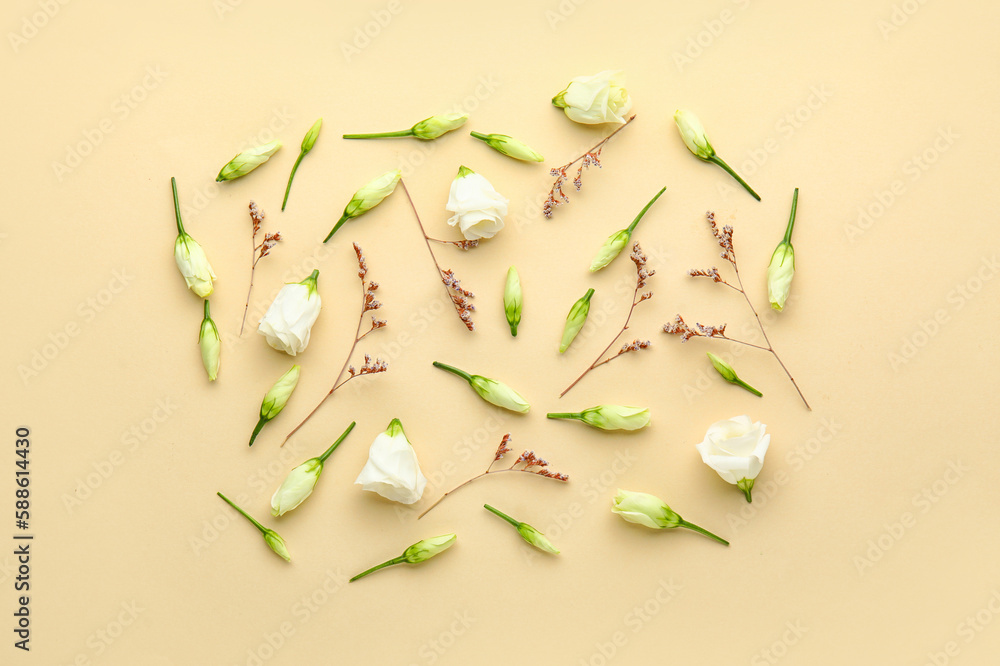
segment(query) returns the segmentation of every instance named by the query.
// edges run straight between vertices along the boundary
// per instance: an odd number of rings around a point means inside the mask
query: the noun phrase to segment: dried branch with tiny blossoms
[[[373,359],[369,354],[364,354],[364,363],[359,370],[349,363],[358,343],[375,330],[384,328],[388,323],[372,314],[370,328],[362,334],[366,313],[378,311],[382,306],[375,296],[380,284],[374,281],[366,281],[368,270],[367,263],[361,247],[354,242],[353,246],[358,260],[358,276],[361,281],[363,296],[362,306],[354,341],[337,376],[331,389],[302,421],[285,437],[282,446],[302,427],[334,392],[348,382],[356,377],[379,374],[388,371],[388,363],[380,358]],[[344,378],[345,370],[349,375]]]
[[[694,269],[687,271],[690,277],[705,277],[732,289],[742,294],[753,314],[767,346],[758,345],[750,342],[726,336],[726,324],[706,326],[696,322],[694,327],[690,326],[680,314],[676,315],[674,322],[665,324],[663,328],[665,333],[679,336],[683,343],[694,337],[701,337],[724,340],[763,350],[772,354],[792,383],[806,407],[811,410],[801,390],[771,344],[758,314],[747,294],[741,280],[732,239],[734,229],[727,224],[720,230],[717,225],[714,212],[707,212],[706,217],[717,242],[722,249],[720,256],[732,265],[736,278],[736,285],[725,280],[715,266],[710,269]]]
[[[427,235],[406,185],[402,179],[398,182],[402,187],[413,211],[429,252],[448,295],[452,302],[460,319],[471,333],[476,328],[472,318],[472,314],[475,310],[475,306],[470,300],[475,297],[473,292],[462,287],[459,280],[451,269],[442,270],[431,247],[431,242],[454,245],[460,249],[467,250],[477,247],[479,243],[478,239],[455,241],[446,241],[432,238]]]
[[[550,219],[556,207],[569,202],[569,198],[562,188],[569,176],[568,172],[576,163],[580,163],[572,183],[577,191],[581,190],[583,171],[593,165],[603,169],[600,159],[601,152],[609,140],[633,121],[636,116],[632,115],[626,122],[605,138],[582,155],[564,166],[550,169],[550,175],[557,177],[543,206],[543,214],[545,218]]]
[[[560,399],[567,393],[592,370],[628,353],[647,349],[652,343],[648,340],[635,339],[624,345],[614,354],[604,359],[604,357],[629,327],[629,323],[634,310],[637,305],[651,298],[653,294],[651,291],[639,293],[646,285],[648,278],[655,274],[655,270],[646,268],[647,259],[638,242],[634,244],[630,258],[635,265],[637,273],[636,285],[628,315],[622,328],[588,368],[559,395]]]
[[[506,433],[503,438],[490,464],[485,471],[473,477],[445,493],[429,507],[419,515],[418,519],[422,517],[441,502],[444,498],[466,485],[478,479],[491,474],[496,474],[504,472],[522,472],[539,475],[561,481],[568,481],[569,475],[554,472],[548,469],[549,462],[536,456],[534,451],[525,450],[510,467],[492,470],[494,464],[504,458],[505,454],[513,450],[508,445],[511,439],[511,433]]]
[[[242,335],[245,325],[254,279],[254,274],[257,263],[269,254],[270,250],[281,240],[280,232],[271,233],[265,233],[263,241],[259,244],[255,241],[260,230],[265,216],[251,199],[249,206],[249,212],[253,226],[252,241],[252,260],[250,284],[240,331],[240,335]]]

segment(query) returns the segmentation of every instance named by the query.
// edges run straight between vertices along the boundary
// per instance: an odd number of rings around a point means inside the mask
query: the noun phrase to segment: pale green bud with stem
[[[265,144],[248,149],[238,154],[221,169],[217,177],[216,182],[230,181],[245,176],[266,162],[282,145],[280,141],[276,140]]]
[[[351,578],[348,582],[353,582],[380,569],[402,563],[419,564],[437,555],[451,547],[457,539],[457,534],[450,533],[417,542],[406,549],[402,555],[370,568]]]
[[[493,507],[488,504],[484,504],[484,508],[511,524],[525,541],[531,545],[539,549],[549,553],[556,554],[560,552],[540,531],[528,524],[515,519]]]
[[[174,251],[175,261],[188,287],[201,298],[208,298],[214,290],[213,280],[217,278],[202,248],[185,230],[181,217],[176,183],[176,179],[172,177],[171,183],[175,213],[175,219],[178,235],[175,241]]]
[[[674,119],[684,143],[693,154],[703,160],[715,164],[723,169],[745,188],[756,200],[760,202],[760,196],[723,160],[716,153],[710,142],[700,121],[696,115],[689,111],[677,110],[674,115]]]
[[[656,200],[664,193],[666,188],[664,186],[646,205],[639,213],[628,227],[610,235],[593,260],[589,270],[594,273],[604,268],[612,262],[628,244],[637,225]]]
[[[483,134],[478,132],[472,131],[471,136],[482,141],[501,154],[523,161],[536,162],[540,162],[544,161],[543,156],[522,142],[515,139],[507,135],[494,133],[488,134]]]
[[[758,390],[739,378],[734,369],[726,362],[711,352],[707,352],[707,356],[718,373],[728,382],[743,388],[756,396],[761,397],[762,393]]]
[[[796,217],[798,193],[799,189],[795,187],[789,220],[783,239],[777,246],[772,255],[767,271],[767,280],[769,299],[772,308],[782,312],[788,297],[795,269],[794,251],[791,241],[791,237]]]
[[[284,409],[297,385],[300,375],[300,365],[295,364],[276,381],[264,396],[261,404],[259,421],[255,427],[248,445],[252,446],[256,438],[265,424],[272,420]]]
[[[273,516],[278,517],[298,507],[311,495],[322,472],[325,461],[338,447],[357,424],[352,422],[333,444],[321,455],[306,461],[292,470],[287,476],[271,498],[271,512]]]
[[[227,497],[222,492],[217,492],[217,495],[237,511],[259,530],[269,548],[285,560],[290,562],[290,554],[284,541],[280,535],[275,531],[265,527]]]
[[[304,156],[310,152],[315,144],[321,129],[322,123],[322,117],[311,126],[302,141],[300,148],[300,152],[292,168],[287,184],[281,208],[282,212],[285,209],[292,184],[298,168]]]
[[[692,530],[728,546],[729,542],[714,534],[696,525],[685,520],[658,497],[645,493],[628,491],[619,489],[613,500],[612,512],[621,516],[624,520],[653,529],[670,529],[681,527]]]
[[[210,381],[216,381],[220,367],[221,343],[221,338],[217,327],[210,315],[210,309],[209,300],[205,299],[204,304],[204,315],[199,334],[199,343],[203,365]]]
[[[401,177],[401,169],[395,169],[379,176],[357,191],[345,208],[341,217],[326,237],[323,242],[327,242],[341,226],[349,220],[360,216],[374,208],[393,192]]]
[[[460,127],[466,123],[469,117],[467,114],[455,113],[446,113],[427,118],[413,125],[410,129],[390,132],[354,134],[344,134],[343,139],[364,139],[413,137],[423,140],[432,140]]]
[[[599,405],[582,411],[578,413],[550,413],[546,416],[551,419],[561,419],[578,420],[590,426],[605,430],[617,430],[634,431],[648,426],[650,422],[650,414],[648,408],[618,405]]]
[[[591,299],[595,291],[592,287],[581,298],[577,300],[571,308],[567,316],[558,353],[564,353],[569,347],[585,324],[589,313]]]
[[[519,413],[527,413],[531,407],[517,391],[498,381],[478,375],[472,375],[452,366],[434,361],[434,366],[452,373],[466,380],[479,396],[488,402],[502,408]]]
[[[511,335],[517,337],[517,329],[521,319],[523,304],[523,294],[518,273],[515,266],[510,266],[507,273],[503,299],[505,315],[510,328]]]

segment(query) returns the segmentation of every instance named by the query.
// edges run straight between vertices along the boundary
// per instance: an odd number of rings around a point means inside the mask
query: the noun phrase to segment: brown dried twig
[[[556,207],[569,202],[569,198],[562,188],[568,177],[568,171],[575,163],[580,162],[576,175],[572,182],[578,192],[582,187],[582,175],[584,170],[592,165],[602,168],[600,156],[603,149],[609,140],[633,121],[636,116],[632,115],[627,121],[597,144],[583,154],[567,164],[550,170],[550,175],[557,177],[543,206],[543,214],[545,218],[550,219]]]
[[[630,257],[636,267],[637,274],[636,285],[628,315],[621,329],[590,366],[559,395],[560,399],[567,393],[592,370],[628,353],[646,349],[652,344],[649,340],[636,339],[629,343],[622,346],[618,352],[602,360],[604,356],[625,332],[628,328],[631,317],[636,306],[652,297],[652,291],[639,293],[646,285],[648,278],[655,274],[655,270],[645,268],[647,260],[638,241],[634,246]]]
[[[248,312],[249,302],[254,282],[254,275],[256,266],[259,261],[269,254],[270,250],[281,240],[280,232],[271,233],[265,233],[263,241],[259,244],[256,243],[256,238],[261,228],[265,216],[251,199],[249,206],[249,213],[253,224],[252,243],[252,255],[251,278],[240,332],[241,336],[245,327],[245,322]]]
[[[444,498],[472,482],[487,475],[505,472],[523,472],[534,474],[561,481],[568,481],[568,475],[554,472],[547,469],[549,462],[536,456],[534,451],[525,450],[510,467],[494,470],[492,468],[494,464],[502,459],[504,455],[512,450],[508,445],[511,439],[511,433],[506,433],[503,438],[490,464],[485,471],[471,478],[447,492],[419,515],[418,520],[440,503]]]
[[[369,354],[364,354],[364,363],[360,369],[355,369],[350,363],[351,358],[359,342],[372,332],[387,325],[385,320],[378,319],[375,315],[371,316],[371,324],[369,329],[363,333],[361,332],[366,313],[379,310],[382,306],[375,295],[379,287],[379,283],[372,281],[365,282],[368,271],[366,260],[360,246],[355,243],[353,245],[359,265],[358,276],[360,278],[363,292],[363,301],[355,338],[331,389],[298,425],[288,433],[283,442],[282,446],[302,427],[334,392],[355,377],[382,373],[387,371],[388,366],[387,362],[379,358],[373,360]],[[341,380],[346,370],[350,375]]]
[[[705,269],[694,269],[687,271],[690,277],[706,277],[717,283],[722,284],[742,294],[753,314],[767,346],[760,345],[727,336],[725,332],[726,324],[718,326],[706,326],[696,322],[694,328],[686,323],[681,315],[677,313],[674,322],[663,325],[664,333],[681,336],[681,341],[685,342],[694,337],[701,337],[725,340],[766,351],[772,354],[792,383],[806,407],[811,409],[801,390],[770,342],[759,316],[744,288],[739,271],[732,239],[733,228],[727,224],[720,230],[716,224],[714,212],[706,213],[706,218],[719,245],[723,250],[720,256],[732,265],[737,281],[735,285],[722,278],[717,268]]]

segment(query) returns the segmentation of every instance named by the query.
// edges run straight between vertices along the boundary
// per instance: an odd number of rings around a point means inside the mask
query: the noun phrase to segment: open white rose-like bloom
[[[508,199],[499,194],[485,177],[465,167],[461,166],[457,176],[452,182],[446,209],[455,214],[447,221],[450,226],[458,226],[465,239],[472,240],[492,237],[504,227],[504,218],[508,211]]]
[[[421,472],[415,451],[408,440],[398,419],[393,419],[386,431],[378,435],[370,447],[369,458],[354,484],[361,484],[364,490],[375,492],[387,499],[404,504],[413,504],[420,499],[427,483],[427,479]]]
[[[584,124],[596,124],[612,122],[624,124],[626,114],[632,109],[632,99],[623,85],[622,71],[607,70],[592,76],[577,77],[571,80],[570,84],[552,100],[554,105],[563,109],[565,114],[573,121]]]
[[[761,471],[770,440],[770,435],[765,433],[766,426],[758,422],[752,422],[748,416],[743,415],[714,423],[710,426],[703,441],[695,446],[704,462],[715,471],[727,482],[738,486],[744,493],[748,502],[752,502],[751,491],[755,479]]]
[[[285,352],[293,356],[305,350],[308,344],[312,327],[319,315],[321,308],[321,300],[317,290],[318,270],[314,270],[312,274],[300,283],[287,284],[280,290],[263,318],[259,322],[258,333],[265,336],[268,344],[275,349]]]

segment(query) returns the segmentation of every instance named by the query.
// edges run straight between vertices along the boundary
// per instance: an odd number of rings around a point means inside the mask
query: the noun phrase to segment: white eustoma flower
[[[309,342],[311,329],[317,318],[321,309],[321,301],[317,288],[318,270],[314,270],[311,275],[299,283],[286,284],[278,293],[265,315],[259,322],[258,333],[264,336],[271,347],[293,356],[305,350]]]
[[[771,436],[765,433],[766,426],[758,422],[752,422],[748,416],[743,415],[717,422],[710,426],[703,441],[695,446],[705,463],[714,470],[727,482],[738,486],[744,493],[748,502],[752,501],[751,492],[755,479],[761,471]]]
[[[621,430],[632,431],[646,427],[650,421],[650,416],[648,408],[617,405],[601,405],[584,410],[579,413],[549,413],[546,417],[554,419],[567,419],[578,420],[591,426],[605,430]]]
[[[767,282],[770,304],[774,310],[782,311],[787,300],[795,270],[794,248],[791,243],[791,237],[796,215],[798,191],[795,187],[790,217],[783,240],[777,246],[772,255],[767,271]]]
[[[175,177],[171,181],[175,211],[175,218],[178,235],[175,241],[174,254],[176,264],[188,287],[201,298],[207,298],[214,291],[213,281],[216,277],[203,249],[184,229],[181,217]]]
[[[485,177],[472,171],[463,165],[452,182],[446,209],[455,214],[447,221],[450,226],[459,226],[461,232],[467,240],[491,238],[504,227],[503,219],[508,210],[508,200],[497,192]]]
[[[530,409],[529,403],[515,390],[499,381],[478,375],[472,375],[455,367],[434,361],[433,365],[461,377],[466,380],[481,398],[499,407],[518,413],[527,413]]]
[[[595,75],[574,78],[566,88],[551,100],[554,105],[563,109],[568,118],[576,122],[584,124],[595,124],[611,122],[624,123],[626,114],[631,110],[632,100],[628,92],[623,86],[622,71],[606,70]]]
[[[371,445],[368,461],[354,483],[364,486],[364,490],[375,492],[387,499],[405,504],[412,504],[418,501],[421,497],[427,482],[420,469],[415,451],[406,437],[399,419],[393,419],[385,432],[379,434]]]
[[[245,150],[238,154],[220,170],[216,180],[218,182],[233,180],[246,175],[267,161],[282,145],[280,141],[275,140],[271,142]]]
[[[342,434],[321,456],[310,459],[293,469],[274,493],[271,500],[272,515],[278,517],[296,508],[310,496],[322,472],[325,461],[349,434],[356,424],[352,422]]]

